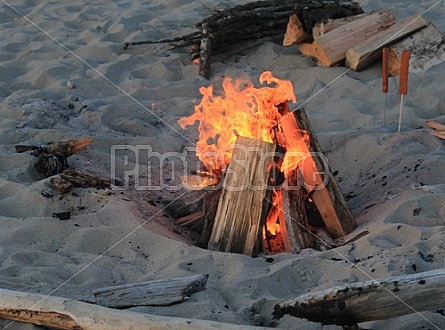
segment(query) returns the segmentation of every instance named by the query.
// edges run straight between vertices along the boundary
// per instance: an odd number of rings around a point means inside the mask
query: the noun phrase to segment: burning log
[[[414,15],[403,20],[393,25],[387,29],[378,33],[347,51],[346,56],[345,65],[357,71],[360,71],[381,59],[382,55],[382,49],[402,39],[416,31],[426,26],[428,22],[418,15]]]
[[[312,30],[316,23],[321,22],[327,19],[338,19],[363,13],[363,11],[359,4],[353,1],[346,1],[342,0],[332,1],[301,1],[297,3],[291,13],[283,41],[283,46],[288,46],[312,40]]]
[[[348,207],[345,199],[341,192],[340,188],[328,163],[323,154],[323,151],[317,137],[313,131],[310,122],[304,109],[300,108],[294,112],[297,124],[300,130],[305,130],[310,137],[309,142],[310,142],[309,151],[318,157],[313,157],[313,165],[318,173],[324,173],[325,177],[323,179],[324,185],[318,189],[314,190],[311,196],[322,218],[328,232],[334,238],[345,236],[353,231],[357,225]],[[307,179],[310,180],[309,175],[306,175]]]
[[[302,54],[316,58],[321,66],[333,66],[338,64],[345,60],[345,54],[347,50],[362,42],[382,30],[386,29],[395,23],[395,18],[390,11],[387,10],[374,13],[370,15],[366,15],[358,19],[343,25],[319,37],[311,44],[301,44],[300,47]]]
[[[349,325],[370,321],[386,319],[408,314],[437,309],[445,307],[445,288],[443,284],[445,280],[445,269],[439,269],[416,274],[398,276],[382,279],[344,284],[322,291],[308,293],[289,301],[276,305],[273,314],[276,319],[288,314],[297,317],[303,317],[309,320],[326,324]]]
[[[204,224],[198,246],[221,251],[256,255],[267,248],[269,252],[298,252],[305,248],[316,247],[316,232],[322,231],[312,227],[323,227],[334,238],[345,236],[354,230],[356,225],[318,143],[304,110],[300,109],[295,113],[289,113],[288,100],[296,101],[291,83],[274,77],[267,71],[260,76],[260,83],[269,83],[268,87],[256,89],[251,82],[226,78],[223,82],[225,97],[215,96],[212,88],[200,88],[204,98],[196,107],[193,115],[179,119],[182,129],[199,121],[200,136],[197,145],[197,155],[206,171],[213,177],[221,179],[218,190],[213,189],[213,196],[206,211],[201,207],[180,216],[179,222],[186,223],[201,221],[204,213]],[[211,182],[205,178],[203,182]],[[174,210],[181,209],[175,206]]]
[[[444,61],[445,61],[445,38],[431,22],[427,26],[418,30],[409,37],[392,44],[389,48],[388,65],[389,74],[393,76],[398,76],[400,73],[401,54],[405,49],[410,49],[410,62],[409,64],[410,72],[417,72],[428,69]]]
[[[278,162],[284,157],[284,149],[276,144],[261,141],[243,137],[238,137],[223,183],[223,190],[219,199],[217,210],[208,245],[208,249],[228,252],[241,253],[252,256],[258,255],[262,250],[262,233],[272,198],[272,190],[281,180]]]

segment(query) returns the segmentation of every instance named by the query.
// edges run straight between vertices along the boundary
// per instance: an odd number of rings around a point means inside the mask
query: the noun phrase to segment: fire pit
[[[214,95],[213,86],[200,88],[202,99],[191,116],[179,119],[179,123],[183,129],[198,122],[199,139],[195,153],[203,165],[204,171],[200,172],[198,178],[184,177],[184,183],[190,189],[200,189],[204,192],[212,190],[212,198],[197,218],[204,218],[204,225],[198,245],[210,249],[256,256],[260,253],[298,252],[305,248],[317,246],[317,233],[326,232],[333,238],[343,237],[356,229],[356,224],[338,187],[304,110],[289,111],[288,101],[296,102],[292,82],[275,78],[270,72],[266,71],[260,77],[259,81],[263,86],[257,89],[251,81],[223,79],[223,94]]]

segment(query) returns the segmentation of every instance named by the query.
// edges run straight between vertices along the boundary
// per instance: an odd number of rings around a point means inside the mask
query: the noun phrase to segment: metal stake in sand
[[[383,124],[384,128],[386,128],[386,96],[388,92],[388,47],[387,49],[386,47],[382,49],[382,91],[384,94],[384,105]]]
[[[404,95],[406,95],[408,91],[408,78],[409,66],[410,52],[406,50],[402,51],[401,60],[399,86],[399,94],[401,95],[400,106],[399,116],[398,131],[399,133],[401,130],[401,122],[402,118],[403,108]]]

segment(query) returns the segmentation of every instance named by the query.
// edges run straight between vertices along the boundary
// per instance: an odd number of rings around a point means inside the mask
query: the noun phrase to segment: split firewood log
[[[441,139],[445,140],[445,125],[440,124],[436,122],[431,121],[427,121],[426,124],[428,127],[428,132],[433,135]]]

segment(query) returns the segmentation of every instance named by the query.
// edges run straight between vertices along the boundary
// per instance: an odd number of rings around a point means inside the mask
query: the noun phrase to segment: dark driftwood
[[[33,155],[38,157],[41,153],[52,154],[61,154],[67,157],[80,152],[90,145],[94,141],[90,138],[83,138],[76,140],[69,140],[65,142],[56,143],[52,143],[47,145],[37,146],[33,146],[19,145],[15,146],[16,152],[21,153],[27,151],[33,151]]]
[[[198,31],[182,37],[153,41],[125,42],[124,50],[133,45],[164,43],[172,43],[171,48],[191,46],[193,58],[200,58],[200,75],[208,78],[210,74],[210,62],[216,55],[227,54],[228,49],[235,48],[244,49],[247,42],[269,37],[283,37],[292,11],[302,13],[306,11],[322,12],[328,7],[354,8],[352,12],[363,12],[359,5],[353,1],[347,0],[282,0],[278,1],[258,1],[219,11],[196,24]],[[315,18],[308,19],[304,15],[303,22],[305,27],[312,25]],[[321,15],[320,18],[325,16],[329,17],[331,15]]]
[[[107,188],[111,188],[111,182],[109,178],[101,177],[96,174],[89,171],[73,168],[69,168],[60,173],[60,177],[65,180],[73,184],[73,186],[80,187],[87,187],[102,188],[100,189]]]
[[[63,142],[39,146],[33,146],[19,145],[15,146],[16,152],[20,153],[28,151],[32,151],[31,155],[38,157],[38,161],[34,165],[35,169],[46,177],[49,177],[60,173],[68,168],[68,164],[67,157],[80,152],[92,143],[92,138],[83,138],[76,140],[70,140]]]
[[[275,318],[280,318],[286,314],[326,324],[349,325],[370,321],[386,319],[408,314],[437,309],[445,307],[445,268],[416,274],[399,276],[382,279],[339,285],[330,289],[305,294],[293,300],[276,305],[273,314]]]
[[[96,303],[102,306],[114,308],[125,308],[137,306],[166,306],[182,302],[192,294],[204,290],[209,276],[205,275],[196,275],[184,277],[156,280],[103,288],[93,291],[93,293],[96,299]]]

